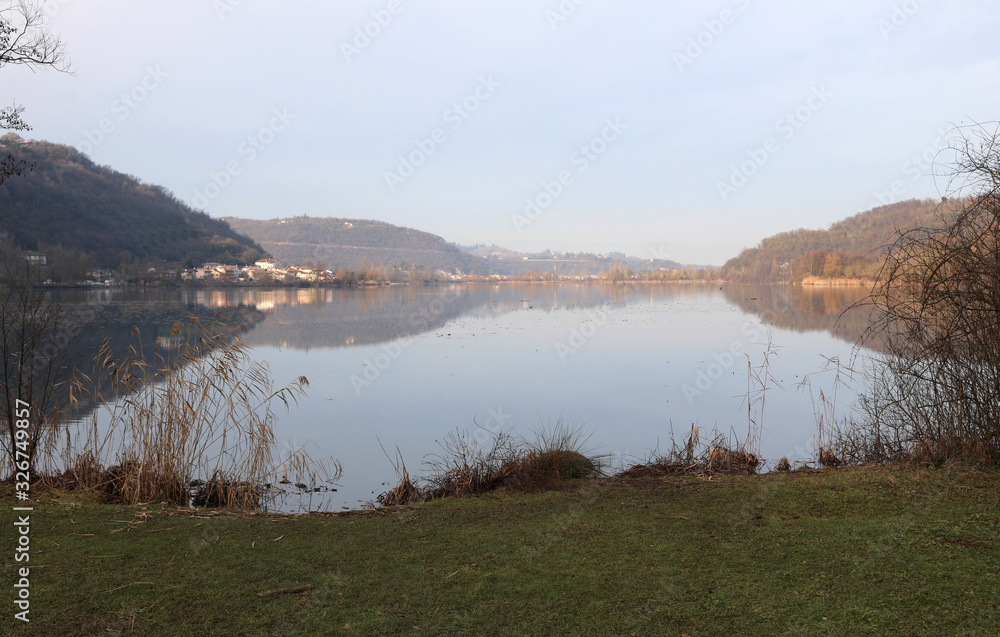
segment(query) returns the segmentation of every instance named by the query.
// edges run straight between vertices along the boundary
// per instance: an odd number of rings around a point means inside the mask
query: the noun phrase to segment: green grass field
[[[453,500],[358,515],[282,517],[98,504],[60,493],[35,494],[31,549],[31,624],[15,621],[13,500],[7,489],[4,510],[4,635],[606,635],[1000,635],[1000,473],[952,469],[871,469],[708,479],[583,480],[549,492]],[[306,591],[265,595],[259,593],[305,585]]]

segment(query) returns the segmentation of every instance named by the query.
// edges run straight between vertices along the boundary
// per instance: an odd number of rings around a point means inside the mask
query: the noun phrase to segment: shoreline
[[[833,278],[827,278],[811,276],[804,278],[798,285],[809,287],[863,287],[870,290],[875,286],[875,281],[868,279],[855,279],[843,277]]]
[[[523,634],[527,635],[622,634],[997,634],[992,548],[1000,539],[1000,527],[985,512],[1000,481],[999,472],[891,466],[749,477],[636,479],[614,483],[569,484],[555,491],[447,500],[348,514],[311,514],[289,517],[247,512],[189,511],[155,504],[128,506],[93,502],[39,489],[32,499],[46,521],[32,532],[42,564],[31,561],[32,627],[37,634],[88,635],[114,631],[141,634],[203,634],[208,625],[237,634],[323,634]],[[121,613],[124,604],[142,612]]]

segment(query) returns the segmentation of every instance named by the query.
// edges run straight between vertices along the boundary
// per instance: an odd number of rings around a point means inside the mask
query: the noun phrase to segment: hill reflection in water
[[[343,462],[344,474],[336,495],[300,506],[357,507],[395,477],[379,441],[402,450],[411,472],[419,476],[421,459],[440,451],[436,441],[457,428],[494,432],[510,428],[526,436],[534,427],[563,418],[593,432],[593,447],[623,461],[643,457],[658,445],[669,447],[670,436],[696,425],[706,433],[716,426],[724,433],[746,431],[747,360],[759,365],[767,341],[765,326],[772,326],[779,354],[771,359],[779,385],[768,393],[764,458],[808,459],[815,430],[813,404],[796,386],[833,356],[845,361],[865,324],[862,314],[842,316],[842,311],[865,296],[861,288],[799,288],[790,286],[624,285],[562,283],[540,284],[405,286],[364,289],[194,289],[143,291],[107,291],[101,296],[78,295],[77,302],[96,306],[85,334],[103,334],[127,341],[131,324],[140,324],[144,341],[169,334],[171,323],[191,315],[242,317],[250,329],[244,339],[269,366],[279,386],[304,374],[310,381],[308,396],[277,422],[278,456],[307,444],[313,457],[334,457]]]
[[[486,318],[529,309],[547,311],[574,308],[585,308],[640,300],[701,298],[711,286],[634,286],[587,284],[518,284],[498,285],[403,286],[355,289],[197,290],[180,292],[181,302],[216,309],[250,306],[267,316],[255,325],[247,339],[249,344],[305,350],[379,344],[436,330],[461,316]],[[746,312],[758,316],[763,323],[798,332],[823,331],[850,343],[856,342],[868,324],[867,311],[844,312],[867,295],[862,287],[811,287],[780,285],[727,285],[719,287],[727,301]]]
[[[316,289],[263,291],[232,300],[254,306],[267,314],[266,319],[256,326],[246,339],[249,344],[305,350],[380,344],[433,331],[460,317],[491,318],[518,311],[593,307],[626,300],[640,291],[623,286],[600,286],[580,284],[539,285],[464,285],[421,287],[402,286],[344,290]]]
[[[856,343],[869,324],[870,312],[864,308],[846,311],[867,297],[867,290],[861,286],[856,287],[773,285],[728,285],[721,288],[727,300],[744,311],[756,315],[764,324],[797,332],[824,331],[848,343]]]

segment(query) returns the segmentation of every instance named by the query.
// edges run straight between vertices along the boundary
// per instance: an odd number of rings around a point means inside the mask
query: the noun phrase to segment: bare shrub
[[[836,468],[845,463],[829,448],[820,448],[818,455],[818,461],[821,466],[831,468]]]
[[[39,463],[54,441],[53,436],[60,421],[65,387],[71,377],[70,344],[72,333],[67,317],[60,306],[49,301],[43,291],[32,286],[32,279],[36,276],[18,253],[12,261],[0,264],[3,280],[0,286],[0,430],[3,452],[0,462],[0,471],[4,477],[13,475],[16,461],[28,460],[27,473],[35,479]],[[25,420],[28,427],[19,427],[14,424]]]
[[[428,469],[427,490],[431,497],[466,497],[494,490],[502,486],[521,454],[516,440],[508,430],[490,434],[492,438],[489,447],[480,446],[474,436],[467,431],[458,430],[448,433],[439,443],[442,452],[430,456],[424,463]]]
[[[918,460],[936,462],[952,459],[992,464],[1000,464],[1000,128],[978,125],[964,129],[964,140],[952,148],[956,158],[949,172],[949,191],[965,196],[954,205],[942,205],[942,227],[914,229],[901,233],[890,247],[869,301],[878,312],[864,340],[877,343],[880,351],[870,369],[871,386],[860,402],[866,418],[851,433],[852,450],[878,460],[911,456]]]

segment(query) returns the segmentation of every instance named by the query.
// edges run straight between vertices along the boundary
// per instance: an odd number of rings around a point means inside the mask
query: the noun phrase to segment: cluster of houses
[[[210,280],[225,282],[274,281],[290,282],[299,279],[314,282],[333,279],[334,274],[331,270],[315,268],[307,266],[280,266],[272,257],[256,261],[252,266],[243,267],[212,262],[207,263],[197,268],[184,270],[181,274],[181,279],[187,281]]]

